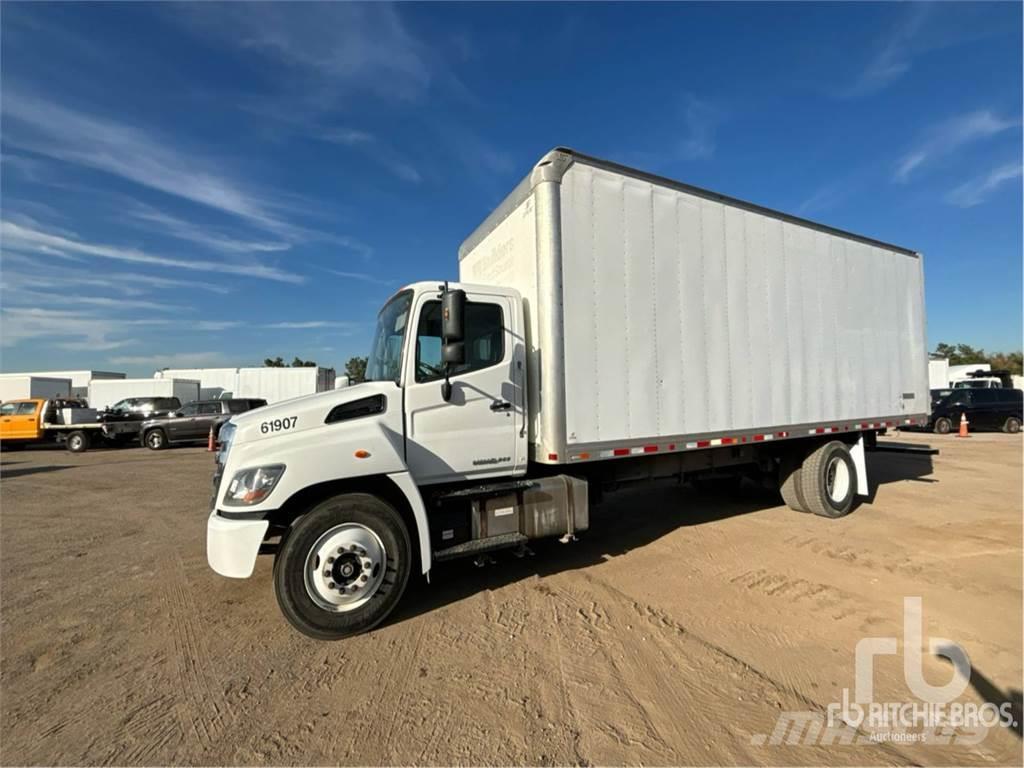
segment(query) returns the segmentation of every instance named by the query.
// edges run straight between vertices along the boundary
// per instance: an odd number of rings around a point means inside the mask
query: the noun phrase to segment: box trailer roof
[[[593,166],[745,210],[757,213],[851,240],[901,253],[913,257],[920,257],[919,252],[909,248],[859,234],[692,185],[588,155],[566,147],[556,147],[541,158],[531,171],[504,200],[466,239],[459,248],[460,261],[525,200],[538,182],[560,177],[575,162]]]

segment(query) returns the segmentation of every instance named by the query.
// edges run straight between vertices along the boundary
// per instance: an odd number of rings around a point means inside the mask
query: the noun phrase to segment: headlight
[[[218,450],[215,456],[216,462],[222,465],[226,463],[227,456],[236,430],[236,426],[230,419],[222,425],[218,433]]]
[[[248,506],[260,503],[268,497],[285,471],[285,465],[277,464],[241,470],[236,473],[228,486],[224,499],[224,503],[229,506]]]

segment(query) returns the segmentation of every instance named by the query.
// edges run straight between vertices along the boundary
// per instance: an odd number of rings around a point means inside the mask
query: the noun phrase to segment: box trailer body
[[[512,286],[524,297],[530,376],[530,457],[539,462],[564,462],[585,453],[595,459],[607,451],[686,443],[744,434],[763,435],[870,422],[910,423],[926,415],[929,407],[922,262],[920,254],[577,154],[556,152],[512,193],[460,248],[461,281]]]
[[[93,379],[89,386],[89,406],[99,410],[107,408],[126,398],[149,397],[177,397],[182,405],[199,399],[199,381],[192,379],[158,378],[127,378],[123,379]]]
[[[413,566],[427,575],[435,562],[512,547],[534,538],[557,536],[568,543],[589,526],[589,508],[604,492],[635,482],[695,480],[731,473],[777,486],[789,507],[833,519],[850,513],[855,496],[869,496],[865,456],[880,431],[901,425],[926,423],[929,401],[921,257],[916,252],[564,150],[547,154],[459,249],[459,282],[423,281],[401,287],[379,312],[363,383],[280,402],[233,418],[222,428],[207,535],[208,562],[222,576],[249,577],[259,552],[277,551],[275,587],[283,613],[297,629],[316,638],[338,638],[373,627],[395,606]]]
[[[945,358],[939,359],[930,359],[928,365],[929,387],[933,390],[938,390],[950,388],[950,369],[949,360]]]
[[[6,401],[18,399],[39,398],[47,399],[56,398],[67,398],[72,396],[72,383],[69,378],[44,376],[29,374],[2,374],[0,378],[0,401]]]
[[[5,375],[25,375],[32,376],[71,379],[71,396],[84,399],[88,398],[88,389],[90,381],[94,379],[123,379],[127,377],[124,373],[107,371],[85,370],[65,370],[61,371],[51,371],[29,372],[22,374],[1,374]]]
[[[179,378],[194,379],[200,381],[200,399],[219,399],[223,397],[248,398],[258,398],[266,400],[268,404],[305,395],[326,391],[334,388],[335,372],[332,368],[310,366],[306,367],[279,367],[168,369],[156,372],[154,376],[158,378]]]

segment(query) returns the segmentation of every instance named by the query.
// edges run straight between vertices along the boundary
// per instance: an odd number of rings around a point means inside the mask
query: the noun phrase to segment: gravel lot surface
[[[942,455],[869,454],[875,497],[839,521],[791,512],[773,494],[752,489],[717,495],[668,486],[615,495],[592,513],[591,531],[577,543],[537,542],[532,558],[495,555],[496,564],[481,569],[466,561],[437,566],[430,585],[414,585],[392,619],[369,635],[335,643],[308,641],[285,624],[271,591],[271,558],[262,558],[251,580],[222,579],[207,568],[204,542],[213,458],[202,449],[94,451],[76,456],[54,448],[3,453],[0,489],[0,760],[4,764],[718,764],[1021,764],[1020,736],[999,727],[978,744],[771,745],[779,713],[821,711],[854,684],[854,646],[863,636],[903,636],[903,597],[923,597],[925,635],[952,639],[968,650],[975,674],[962,702],[1019,700],[1022,674],[1022,442],[1019,436],[980,434],[969,439],[905,434],[887,441],[939,446]],[[910,701],[899,655],[876,660],[875,700]],[[952,669],[925,651],[924,676],[936,686],[949,680]]]

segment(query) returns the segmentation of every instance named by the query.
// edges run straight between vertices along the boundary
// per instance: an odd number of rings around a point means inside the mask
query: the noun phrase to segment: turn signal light
[[[364,459],[370,457],[371,454],[368,451],[361,449],[354,451],[354,456],[359,459]]]

